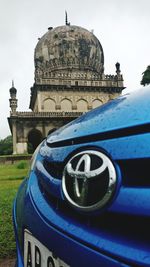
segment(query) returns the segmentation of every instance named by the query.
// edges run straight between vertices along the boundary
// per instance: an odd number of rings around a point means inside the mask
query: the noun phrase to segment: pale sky
[[[115,74],[115,63],[119,61],[124,79],[124,84],[129,91],[142,88],[140,84],[142,73],[150,63],[150,0],[144,0],[81,0],[52,0],[0,0],[0,57],[1,61],[0,68],[0,140],[10,134],[7,118],[10,112],[9,103],[9,90],[11,86],[11,82],[13,79],[17,90],[18,106],[18,111],[27,111],[29,106],[30,92],[30,88],[34,82],[34,49],[37,43],[39,37],[42,37],[50,26],[55,27],[65,24],[65,9],[68,13],[68,19],[72,25],[80,26],[90,31],[94,29],[94,33],[101,43],[104,51],[104,60],[105,74]]]

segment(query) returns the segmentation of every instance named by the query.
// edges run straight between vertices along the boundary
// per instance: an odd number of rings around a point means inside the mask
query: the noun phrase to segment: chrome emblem
[[[62,182],[62,186],[63,192],[66,198],[71,205],[81,210],[86,211],[91,211],[99,209],[105,206],[109,202],[113,195],[116,187],[117,179],[115,167],[111,161],[108,156],[101,152],[92,150],[87,150],[77,154],[70,159],[66,165],[64,169]]]

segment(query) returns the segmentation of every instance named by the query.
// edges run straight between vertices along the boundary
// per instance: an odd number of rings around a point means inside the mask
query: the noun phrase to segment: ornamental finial
[[[68,22],[68,15],[66,10],[65,12],[65,22],[66,26],[70,26],[70,22]]]

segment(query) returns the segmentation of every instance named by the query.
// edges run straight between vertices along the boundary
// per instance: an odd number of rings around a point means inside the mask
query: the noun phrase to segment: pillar
[[[16,128],[16,121],[13,121],[12,125],[12,129],[13,143],[13,154],[16,154],[17,152],[17,148],[16,147],[17,141]]]

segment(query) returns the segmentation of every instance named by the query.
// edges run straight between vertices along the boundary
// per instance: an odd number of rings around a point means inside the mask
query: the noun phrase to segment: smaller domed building
[[[16,96],[17,92],[13,84],[10,90],[10,101],[11,113],[8,119],[13,138],[13,154],[20,154],[28,152],[28,143],[34,150],[39,143],[52,131],[76,118],[80,115],[115,98],[121,93],[124,88],[123,83],[123,78],[120,71],[120,64],[116,62],[116,73],[113,75],[104,75],[104,55],[102,45],[93,33],[81,27],[71,25],[66,22],[66,25],[54,28],[50,27],[45,35],[39,39],[35,49],[34,59],[35,67],[35,82],[31,90],[30,105],[31,112],[17,111],[17,100]]]

